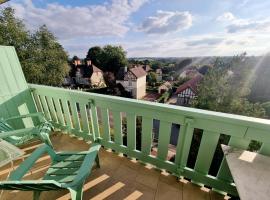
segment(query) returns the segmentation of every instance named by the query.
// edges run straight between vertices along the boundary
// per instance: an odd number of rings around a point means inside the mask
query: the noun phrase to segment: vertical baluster
[[[101,108],[102,126],[103,124],[103,133],[102,137],[105,143],[106,142],[107,142],[111,141],[110,133],[109,118],[108,113],[108,109],[106,108]]]
[[[204,131],[202,137],[198,153],[197,158],[197,160],[195,164],[195,171],[197,171],[205,175],[207,175],[213,158],[218,142],[220,134],[213,132],[208,131]]]
[[[47,119],[52,120],[49,110],[45,97],[46,96],[40,96],[40,98],[43,108],[44,114]]]
[[[77,105],[75,101],[70,101],[70,107],[72,115],[73,126],[74,128],[77,132],[77,134],[81,131],[79,118],[77,110]]]
[[[178,167],[177,171],[179,175],[180,176],[182,172],[183,173],[185,166],[186,168],[189,153],[193,135],[194,130],[193,125],[193,119],[190,119],[186,118],[185,120],[185,124],[180,126],[182,127],[180,129],[180,134],[178,138],[177,152],[176,157],[175,163],[176,163]]]
[[[169,140],[170,142],[171,127],[172,123],[163,121],[161,121],[160,124],[159,132],[158,145],[158,152],[157,157],[162,160],[167,160],[168,150]]]
[[[49,108],[51,115],[53,121],[57,123],[58,121],[57,117],[53,103],[53,101],[51,97],[47,97],[47,101],[48,101]]]
[[[259,153],[264,155],[269,156],[270,154],[270,143],[268,143],[264,142],[261,147],[259,151]]]
[[[134,114],[128,113],[127,114],[127,146],[130,151],[132,151],[136,149],[136,116]]]
[[[112,111],[114,126],[114,141],[117,145],[121,145],[123,144],[122,135],[122,123],[121,116],[120,112],[116,111]]]
[[[82,103],[79,104],[80,109],[80,113],[82,122],[82,129],[84,133],[84,134],[89,135],[89,126],[88,117],[86,111],[86,105]]]
[[[35,92],[31,93],[33,94],[33,96],[37,109],[38,112],[43,112],[43,111],[40,100],[38,96]]]
[[[152,133],[153,119],[148,117],[143,116],[142,119],[142,146],[141,150],[144,155],[150,155],[152,142]]]
[[[67,129],[70,130],[73,128],[72,125],[72,124],[69,108],[67,102],[67,101],[62,99],[62,104],[64,112],[64,116],[65,116],[66,123],[68,127]]]
[[[223,158],[222,162],[217,175],[217,178],[220,179],[225,180],[223,181],[233,182],[233,179],[228,166],[226,160]],[[242,149],[246,149],[249,146],[250,140],[246,140],[248,139],[234,137],[232,136],[228,144],[230,146],[237,147]]]
[[[90,107],[91,115],[92,132],[92,140],[95,141],[100,137],[99,130],[99,126],[98,121],[97,112],[95,104],[93,100],[90,100],[89,107]]]
[[[65,122],[62,111],[61,106],[59,99],[53,99],[55,100],[55,104],[57,117],[59,121],[59,123],[63,126],[65,126]]]

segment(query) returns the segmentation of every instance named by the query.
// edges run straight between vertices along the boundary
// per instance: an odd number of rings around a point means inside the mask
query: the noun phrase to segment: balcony
[[[120,156],[113,152],[102,149],[100,152],[101,169],[93,169],[91,175],[87,180],[84,186],[84,199],[100,200],[101,199],[124,199],[128,200],[143,199],[175,199],[179,200],[184,199],[203,199],[208,200],[213,199],[217,200],[224,197],[214,192],[207,191],[203,191],[197,186],[187,181],[180,182],[176,180],[175,176],[166,173],[162,173],[151,166],[147,165],[143,165],[136,161]],[[59,132],[52,137],[52,141],[57,150],[88,150],[90,145],[83,141]],[[49,156],[44,156],[39,159],[29,174],[28,173],[23,179],[38,179],[45,173],[49,166]],[[43,200],[49,199],[66,200],[70,199],[70,195],[68,191],[54,192],[48,191],[50,192],[43,192],[40,199]],[[3,194],[3,199],[12,199],[16,200],[32,198],[32,192],[5,191]],[[21,147],[26,152],[25,159],[40,143],[35,142]],[[9,170],[7,166],[0,169],[0,179],[5,180]],[[15,162],[15,168],[22,160],[21,158]]]
[[[122,199],[126,198],[159,199],[165,198],[180,199],[223,199],[218,194],[237,196],[237,191],[225,159],[216,159],[223,137],[228,138],[227,144],[243,149],[247,149],[252,141],[257,141],[261,142],[258,152],[265,155],[270,155],[269,143],[264,141],[269,141],[270,120],[261,119],[176,106],[155,103],[65,89],[53,87],[29,84],[26,83],[18,61],[11,62],[7,61],[11,67],[4,69],[4,65],[0,65],[0,88],[1,94],[0,103],[0,109],[3,117],[34,112],[43,112],[46,118],[51,121],[58,130],[52,138],[57,148],[80,149],[88,148],[88,143],[96,141],[102,144],[101,157],[101,169],[94,170],[85,186],[85,199]],[[46,158],[42,158],[28,178],[37,178],[42,172],[46,171]],[[24,194],[28,198],[29,193],[22,193],[16,192],[5,192],[6,199],[20,199]],[[62,199],[69,198],[66,193],[51,193],[45,193],[53,199]],[[26,120],[15,126],[33,126],[33,121]],[[28,144],[24,148],[28,153],[35,148],[35,144]],[[6,177],[7,167],[0,170],[1,179]],[[212,172],[213,164],[217,168]]]

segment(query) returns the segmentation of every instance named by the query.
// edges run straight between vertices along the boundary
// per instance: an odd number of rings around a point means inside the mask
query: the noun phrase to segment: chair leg
[[[99,156],[98,153],[95,159],[96,164],[99,169],[100,167]]]
[[[83,190],[82,191],[82,186],[76,189],[77,190],[73,189],[69,189],[69,190],[71,194],[71,200],[82,200]]]
[[[34,191],[33,196],[33,200],[39,200],[39,199],[41,192],[42,191]]]

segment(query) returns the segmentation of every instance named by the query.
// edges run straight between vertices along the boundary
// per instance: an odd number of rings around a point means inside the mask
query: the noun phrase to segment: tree
[[[154,85],[157,81],[157,77],[156,73],[152,72],[151,71],[147,77],[148,78],[148,82],[152,85]]]
[[[202,81],[198,87],[198,95],[197,100],[193,102],[193,107],[204,109],[223,112],[227,113],[231,113],[244,115],[258,117],[264,117],[265,113],[264,109],[260,104],[256,103],[252,103],[247,100],[247,96],[249,91],[249,85],[245,80],[252,67],[246,58],[245,54],[234,57],[228,64],[220,59],[215,60],[214,66],[204,77]]]
[[[32,53],[33,52],[29,52],[29,48],[31,41],[30,35],[22,21],[16,18],[15,17],[14,9],[7,7],[0,12],[0,43],[1,45],[14,46],[17,52],[19,58],[22,64],[23,69],[27,68],[28,64],[28,63],[23,61],[29,58]]]
[[[50,31],[44,26],[40,27],[38,31],[32,34],[27,30],[22,20],[15,17],[14,9],[7,7],[0,12],[0,44],[5,45],[14,46],[16,50],[25,75],[27,81],[31,83],[43,84],[48,85],[60,85],[63,83],[63,79],[66,75],[68,71],[67,59],[67,55],[62,46],[58,43],[56,39]]]
[[[93,64],[99,67],[102,67],[102,54],[103,50],[102,48],[98,46],[93,46],[95,47],[91,47],[88,51],[86,58],[91,60]]]
[[[49,31],[45,25],[42,25],[39,29],[32,37],[33,45],[33,56],[31,59],[32,63],[36,65],[31,68],[25,69],[28,73],[26,73],[26,77],[28,77],[28,81],[37,83],[41,84],[52,85],[57,86],[62,84],[64,78],[67,74],[69,70],[68,64],[67,62],[68,58],[66,53],[63,48],[56,40],[53,34]],[[38,73],[35,74],[35,76],[31,75],[30,70],[34,70],[38,69]]]
[[[115,74],[117,73],[120,68],[125,67],[128,63],[126,56],[126,53],[121,46],[117,46],[107,45],[102,48],[97,46],[90,48],[87,55],[87,58],[91,59],[93,62],[95,64],[101,69],[106,72],[112,72]]]

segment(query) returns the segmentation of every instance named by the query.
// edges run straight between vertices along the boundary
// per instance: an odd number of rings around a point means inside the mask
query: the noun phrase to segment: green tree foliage
[[[246,79],[251,70],[253,66],[246,57],[246,55],[244,54],[239,56],[235,56],[230,62],[226,63],[222,59],[217,59],[214,64],[214,66],[204,77],[198,88],[198,97],[196,101],[194,101],[193,106],[198,108],[229,113],[239,114],[249,116],[260,117],[264,117],[265,112],[263,108],[260,104],[256,103],[252,103],[248,101],[246,97],[249,93],[250,84],[246,82]]]
[[[157,76],[155,72],[150,72],[148,76],[147,75],[148,81],[149,83],[153,85],[157,82]]]
[[[32,63],[36,65],[24,70],[28,73],[25,73],[29,81],[41,84],[53,85],[57,86],[62,84],[65,77],[69,70],[68,64],[67,62],[68,58],[66,53],[63,48],[56,40],[53,34],[49,31],[45,25],[42,25],[39,29],[32,37],[33,47],[34,47],[33,52],[33,56],[31,59]],[[37,75],[32,76],[30,70],[34,69],[39,71],[32,71]]]
[[[121,46],[117,46],[107,45],[102,48],[97,46],[90,48],[86,57],[92,60],[95,65],[96,63],[97,67],[98,67],[104,71],[108,72],[112,72],[115,74],[117,73],[120,68],[124,67],[128,64],[126,56],[126,53]]]
[[[102,59],[103,49],[99,46],[93,46],[95,47],[91,47],[88,51],[86,58],[91,60],[93,64],[99,67],[101,67],[103,63],[102,64]]]
[[[27,82],[34,83],[57,86],[63,84],[63,79],[66,75],[68,71],[67,59],[67,55],[63,48],[57,41],[53,34],[49,32],[45,25],[41,27],[34,33],[30,33],[26,28],[22,20],[15,17],[14,11],[11,7],[7,7],[0,12],[0,44],[3,45],[14,46],[16,50],[24,72]]]

